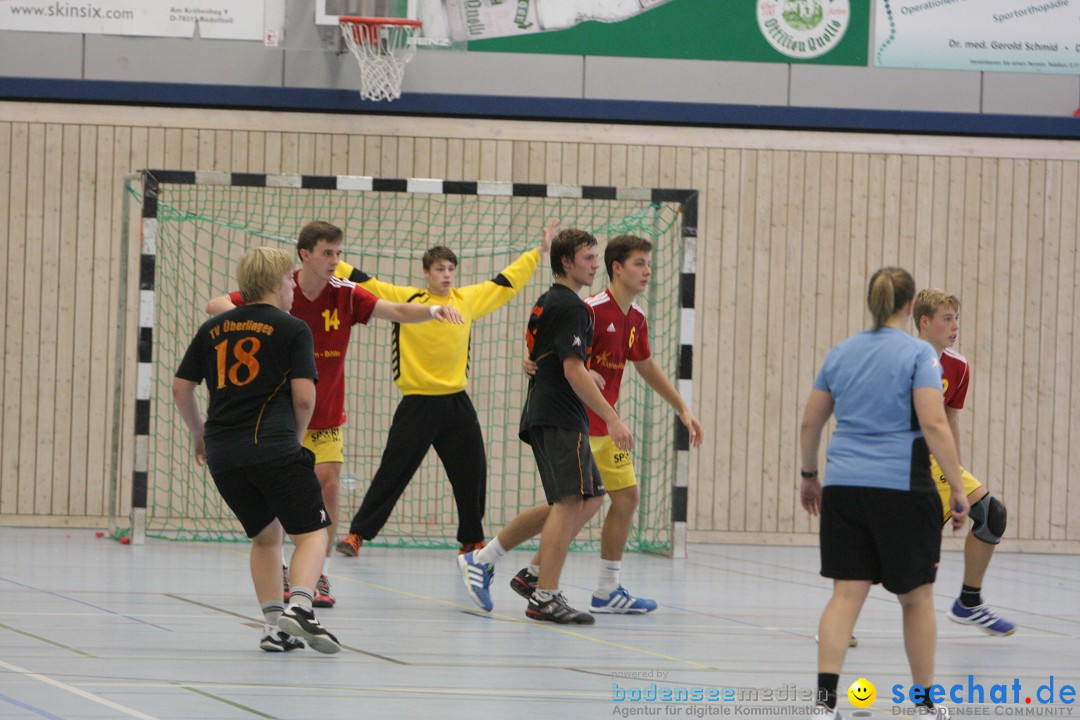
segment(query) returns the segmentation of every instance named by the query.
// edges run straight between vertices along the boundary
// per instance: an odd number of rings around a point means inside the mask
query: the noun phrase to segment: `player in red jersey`
[[[380,300],[351,281],[335,277],[335,271],[343,253],[343,232],[337,227],[325,221],[312,221],[303,227],[298,235],[297,250],[302,266],[295,274],[296,285],[291,314],[304,321],[312,331],[319,382],[315,408],[303,442],[316,456],[315,470],[322,488],[324,503],[331,519],[329,544],[314,599],[314,607],[332,607],[336,602],[331,593],[327,576],[338,516],[338,492],[341,468],[344,459],[341,429],[346,420],[344,373],[345,357],[353,324],[367,324],[371,316],[397,323],[415,323],[433,319],[461,324],[462,318],[455,309],[444,305],[417,305]],[[205,311],[213,316],[243,302],[240,293],[234,292],[211,299]]]
[[[1015,633],[1015,624],[1001,617],[982,601],[981,590],[988,565],[1006,527],[1006,509],[1002,502],[988,492],[985,486],[965,469],[962,480],[971,505],[970,515],[973,524],[964,544],[964,575],[961,595],[948,611],[948,618],[954,622],[976,626],[991,635],[1006,636]],[[916,295],[913,314],[920,338],[930,343],[939,354],[943,373],[943,390],[946,415],[960,458],[958,415],[964,404],[969,382],[970,370],[966,358],[951,349],[958,335],[960,302],[957,297],[936,289],[924,289]],[[944,523],[950,519],[949,487],[935,458],[931,457],[931,470],[942,497]]]
[[[606,290],[585,300],[594,313],[594,338],[588,368],[607,402],[614,408],[617,401],[626,363],[631,362],[644,381],[675,409],[688,432],[691,446],[699,447],[704,439],[700,423],[653,357],[649,345],[647,320],[634,299],[646,290],[651,273],[651,242],[630,234],[610,239],[605,250],[605,263],[610,282]],[[590,445],[611,502],[603,524],[601,539],[601,564],[597,586],[591,600],[590,612],[609,614],[645,614],[657,608],[655,600],[634,597],[622,585],[619,578],[622,557],[640,497],[631,451],[617,449],[603,420],[589,408]],[[526,598],[539,573],[538,552],[530,566],[520,571],[511,581],[511,587]]]

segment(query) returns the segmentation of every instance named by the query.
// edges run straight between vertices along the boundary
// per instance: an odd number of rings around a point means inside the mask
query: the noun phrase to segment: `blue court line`
[[[33,713],[49,720],[64,720],[66,719],[47,711],[22,702],[4,694],[0,693],[0,700]]]
[[[17,582],[8,578],[0,577],[0,581],[6,582],[16,586],[47,595],[56,597],[79,604],[107,613],[168,632],[173,632],[172,629],[153,623],[103,607],[58,593],[41,589],[36,587]]]

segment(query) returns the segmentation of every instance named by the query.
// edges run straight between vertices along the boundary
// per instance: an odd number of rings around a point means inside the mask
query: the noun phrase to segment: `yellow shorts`
[[[951,496],[951,489],[935,458],[931,454],[931,473],[936,481],[943,508],[943,522],[947,522],[951,517],[952,512],[950,504]],[[966,495],[970,495],[978,489],[983,487],[982,483],[967,471],[962,468],[962,476]]]
[[[637,482],[630,451],[618,450],[610,436],[589,436],[591,450],[601,475],[605,489],[610,492],[636,486]]]
[[[343,452],[343,443],[340,427],[310,431],[306,432],[302,445],[314,453],[316,464],[327,463],[343,463],[344,459]]]

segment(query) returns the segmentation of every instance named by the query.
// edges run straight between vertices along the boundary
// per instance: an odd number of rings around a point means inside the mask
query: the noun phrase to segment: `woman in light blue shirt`
[[[833,594],[819,623],[818,676],[820,715],[837,720],[836,690],[849,639],[871,585],[878,582],[899,598],[903,613],[905,645],[914,683],[928,688],[933,682],[936,627],[932,591],[940,552],[941,506],[930,470],[930,451],[936,456],[952,488],[953,526],[961,528],[970,507],[962,484],[961,470],[943,407],[940,362],[931,345],[906,333],[915,294],[915,283],[906,269],[887,267],[876,271],[870,281],[867,300],[875,326],[843,341],[829,352],[808,398],[801,427],[801,503],[811,515],[821,514],[821,574],[834,580]],[[826,480],[824,491],[818,477],[818,457],[823,427],[834,413],[836,426],[826,452]],[[948,718],[948,711],[926,700],[925,705],[935,718]]]

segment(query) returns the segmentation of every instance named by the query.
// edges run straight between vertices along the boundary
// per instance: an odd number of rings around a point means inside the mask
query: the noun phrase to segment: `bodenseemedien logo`
[[[834,48],[843,37],[848,26],[850,14],[849,0],[757,0],[757,15],[760,31],[773,48],[786,56],[798,59],[812,59],[825,54]]]

